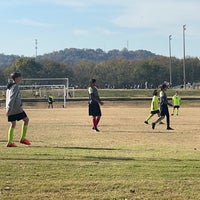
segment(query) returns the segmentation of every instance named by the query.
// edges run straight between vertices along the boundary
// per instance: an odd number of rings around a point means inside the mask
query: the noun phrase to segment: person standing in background
[[[96,83],[96,79],[92,79],[90,82],[90,85],[88,89],[89,99],[89,103],[88,101],[89,107],[89,116],[92,116],[92,121],[93,127],[91,128],[97,132],[99,132],[100,131],[97,126],[98,126],[100,120],[102,115],[100,105],[103,105],[103,103],[100,98],[98,92],[97,84]]]
[[[172,114],[171,115],[173,116],[176,109],[176,115],[178,116],[180,106],[181,102],[181,98],[178,93],[178,92],[177,90],[175,94],[172,98],[173,106]]]
[[[54,109],[53,108],[54,97],[50,94],[48,98],[48,108],[52,107],[50,108]]]

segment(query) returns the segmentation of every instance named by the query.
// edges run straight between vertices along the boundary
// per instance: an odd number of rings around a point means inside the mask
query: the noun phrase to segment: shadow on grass
[[[127,157],[106,157],[102,156],[98,157],[90,156],[86,156],[83,158],[87,158],[85,159],[95,161],[99,161],[103,160],[101,161],[105,160],[103,161],[107,160],[114,161],[112,160],[123,161],[135,161],[136,159],[135,158]]]
[[[98,161],[135,161],[135,159],[134,158],[124,157],[99,157],[85,156],[87,157],[67,158],[46,158],[42,157],[24,158],[26,157],[20,158],[16,158],[12,157],[8,158],[1,158],[1,160],[10,161],[41,161],[72,161],[84,162],[84,161],[88,162],[88,161],[92,162],[91,161],[95,162]]]
[[[33,146],[29,148],[54,149],[65,149],[66,151],[66,155],[62,153],[60,156],[58,151],[55,155],[55,151],[52,155],[52,153],[36,153],[32,152],[32,154],[25,154],[27,153],[20,154],[20,157],[17,157],[17,153],[15,158],[13,155],[7,155],[7,158],[4,154],[1,156],[1,160],[8,161],[61,161],[66,162],[64,161],[70,162],[68,161],[74,162],[72,161],[79,162],[91,162],[108,161],[112,162],[113,161],[129,161],[150,162],[195,162],[200,160],[196,159],[187,159],[167,158],[162,158],[142,157],[126,157],[120,156],[122,157],[116,156],[99,156],[87,155],[89,156],[83,155],[73,155],[68,154],[67,150],[84,150],[105,151],[123,151],[123,149],[108,148],[90,147],[76,147],[78,146],[72,147],[53,147],[37,146]],[[16,148],[13,149],[16,151]],[[21,149],[23,148],[18,148]]]
[[[69,149],[73,150],[77,150],[75,149],[80,150],[94,150],[97,151],[95,150],[106,151],[112,151],[121,150],[119,149],[112,148],[108,148],[94,147],[52,147],[55,148],[67,149],[71,150]]]
[[[2,142],[3,143],[7,143],[7,140],[0,140],[0,144]]]
[[[134,130],[130,131],[126,130],[126,131],[121,130],[111,131],[108,132],[112,133],[126,133],[139,134],[137,133],[142,134],[152,134],[156,133],[158,134],[173,133],[177,133],[174,131],[169,130],[171,131],[168,130],[157,130],[149,129],[148,131],[146,130],[136,130],[132,131]]]
[[[110,148],[94,147],[83,147],[73,146],[71,147],[57,146],[48,147],[50,146],[43,146],[39,145],[37,146],[30,146],[30,148],[45,148],[43,149],[47,148],[58,149],[75,150],[87,150],[102,151],[119,151],[123,149]]]
[[[155,158],[131,157],[124,157],[104,156],[81,156],[65,157],[61,157],[59,158],[55,156],[53,157],[50,156],[52,155],[44,154],[38,155],[40,154],[30,157],[26,157],[26,154],[25,156],[20,158],[18,157],[1,157],[1,160],[4,161],[60,161],[64,162],[66,161],[68,165],[70,165],[69,161],[72,162],[95,162],[99,163],[101,161],[111,162],[116,161],[126,161],[145,162],[153,162],[157,163],[161,162],[168,163],[185,163],[183,164],[190,162],[198,162],[199,164],[199,160],[197,159],[186,159],[166,158]]]

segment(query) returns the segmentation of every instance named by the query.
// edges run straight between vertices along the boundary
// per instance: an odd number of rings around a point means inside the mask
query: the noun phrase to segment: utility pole
[[[171,53],[171,43],[172,35],[169,35],[169,55],[170,61],[169,65],[170,79],[170,86],[172,86],[172,66]]]
[[[185,35],[186,25],[183,25],[183,81],[184,89],[186,89],[186,73],[185,58]]]
[[[37,48],[38,50],[37,43],[38,45],[37,40],[37,39],[35,39],[35,61],[37,58]]]

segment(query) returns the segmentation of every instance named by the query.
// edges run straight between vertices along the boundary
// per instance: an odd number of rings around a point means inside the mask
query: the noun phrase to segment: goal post
[[[22,84],[21,82],[20,87],[25,88],[33,88],[38,89],[37,91],[37,95],[41,97],[42,95],[42,89],[61,89],[62,87],[63,91],[63,106],[65,109],[66,105],[66,99],[70,98],[69,97],[69,79],[67,78],[23,78],[22,80]]]

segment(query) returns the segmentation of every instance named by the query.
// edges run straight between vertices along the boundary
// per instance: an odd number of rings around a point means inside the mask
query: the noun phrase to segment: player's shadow
[[[112,157],[100,156],[96,157],[92,156],[86,156],[83,158],[86,158],[86,160],[97,161],[106,161],[104,160],[108,161],[110,160],[125,161],[135,161],[136,159],[135,158],[127,157]]]
[[[8,141],[6,140],[0,140],[0,144],[2,141],[2,143],[6,143]]]
[[[78,147],[74,146],[76,147],[52,147],[55,148],[59,148],[73,150],[91,150],[106,151],[114,151],[119,150],[121,149],[112,148],[108,148],[94,147]]]

